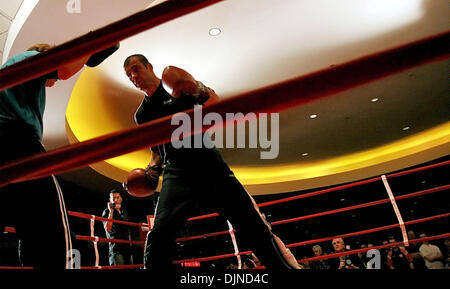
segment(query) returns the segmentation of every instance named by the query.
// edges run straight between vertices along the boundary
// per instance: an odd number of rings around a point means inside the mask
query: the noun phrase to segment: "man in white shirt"
[[[421,245],[419,249],[420,253],[424,259],[425,260],[425,264],[428,269],[444,269],[444,266],[442,261],[443,257],[441,250],[436,246],[431,244],[427,241],[424,241],[422,245]],[[425,238],[427,234],[420,234],[420,238]]]

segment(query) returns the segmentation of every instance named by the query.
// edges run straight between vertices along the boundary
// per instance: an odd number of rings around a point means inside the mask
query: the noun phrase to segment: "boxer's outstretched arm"
[[[206,101],[210,104],[219,101],[218,95],[210,88],[205,85],[199,81],[195,80],[193,76],[186,71],[180,68],[173,66],[169,66],[164,69],[162,76],[162,80],[164,85],[172,90],[171,94],[173,97],[178,98],[183,94],[187,94],[195,96],[201,104],[205,103]]]

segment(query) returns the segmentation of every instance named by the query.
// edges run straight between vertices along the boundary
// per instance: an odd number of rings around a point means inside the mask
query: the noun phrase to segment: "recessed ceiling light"
[[[373,98],[372,97],[371,102],[376,102],[380,99],[376,98]]]
[[[318,115],[317,114],[313,114],[309,116],[311,117],[309,118],[313,119],[317,118]]]
[[[401,130],[405,131],[410,129],[410,127],[408,126],[405,127]]]
[[[305,153],[307,152],[303,153],[302,152],[302,156],[304,156],[304,157],[309,155],[309,153]]]
[[[216,36],[220,34],[221,32],[222,31],[218,28],[211,28],[209,31],[209,35],[214,36]]]

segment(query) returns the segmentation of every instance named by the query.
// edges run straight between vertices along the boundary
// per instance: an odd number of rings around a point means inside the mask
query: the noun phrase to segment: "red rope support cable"
[[[391,202],[389,198],[388,199],[384,199],[376,201],[366,203],[333,210],[317,213],[299,217],[273,222],[272,221],[271,225],[278,225],[298,221],[318,217],[348,211],[361,208],[369,207]],[[396,200],[398,200],[420,196],[436,192],[450,189],[450,185],[446,185],[438,187],[429,189],[413,193],[395,197]]]
[[[375,182],[381,180],[381,177],[377,177],[371,179],[360,181],[353,183],[348,184],[330,188],[317,191],[286,198],[281,199],[272,201],[270,201],[258,204],[259,207],[263,207],[295,200],[300,199],[311,197],[327,193],[345,189],[370,183]]]
[[[311,240],[304,241],[286,245],[286,247],[291,248],[323,242],[332,240],[339,237],[342,238],[346,238],[350,237],[363,235],[375,232],[387,230],[399,227],[399,223],[370,229],[369,229],[351,233],[348,233],[336,236],[331,237],[327,237]],[[442,214],[433,216],[405,222],[405,225],[410,225],[434,220],[442,218],[449,217],[450,213],[445,213],[447,214]]]
[[[446,161],[430,165],[413,169],[403,171],[386,175],[387,179],[391,178],[403,176],[409,174],[410,174],[421,171],[434,168],[443,166],[448,165],[450,164],[450,160],[448,161]]]
[[[369,179],[348,184],[338,186],[326,189],[304,194],[286,198],[280,199],[273,201],[266,202],[258,204],[259,207],[263,207],[295,200],[319,195],[331,192],[345,189],[370,183],[381,180],[381,177],[377,177]],[[450,161],[445,161],[439,163],[426,166],[418,168],[407,170],[400,172],[386,175],[387,179],[406,175],[421,171],[443,166],[450,164]]]
[[[328,241],[338,237],[342,237],[343,238],[361,235],[390,229],[395,228],[399,226],[399,224],[390,225],[371,229],[370,229],[342,235],[311,240],[285,245],[289,248],[320,242]],[[205,234],[187,237],[179,238],[175,240],[178,242],[189,241],[191,240],[200,239],[228,234],[230,231],[224,231],[220,232],[210,233]],[[450,212],[445,214],[442,214],[433,216],[405,222],[405,225],[409,225],[433,220],[450,216]]]
[[[118,42],[139,33],[174,19],[224,0],[186,0],[184,1],[167,1],[158,5],[137,13],[99,29],[79,37],[56,47],[48,51],[32,57],[14,65],[12,65],[0,71],[0,90],[2,90],[49,73],[56,70],[63,65],[76,60],[84,56],[88,56],[94,53],[105,49],[114,45]]]
[[[115,223],[124,224],[124,225],[140,227],[147,224],[136,223],[118,220],[111,219],[95,216],[90,215],[82,213],[70,211],[68,211],[68,213],[69,215],[77,217],[87,219],[91,219],[93,218],[97,221],[103,221]]]
[[[133,265],[124,265],[106,266],[90,266],[80,267],[80,269],[90,270],[101,269],[137,269],[144,268],[144,265],[142,264],[137,264]]]
[[[208,214],[194,217],[189,218],[188,221],[191,221],[203,219],[214,217],[216,217],[220,215],[217,213],[210,213],[212,214]]]
[[[194,261],[201,262],[210,261],[227,258],[235,257],[236,255],[237,254],[232,253],[234,254],[228,254],[213,256],[209,257],[197,258],[183,260],[179,260],[173,261],[173,264],[179,264],[189,262],[196,262]],[[244,252],[240,252],[238,255],[247,255],[252,253],[252,251],[248,251]]]
[[[103,243],[113,243],[130,244],[139,245],[143,245],[146,243],[143,241],[136,241],[117,239],[112,239],[97,237],[78,235],[76,235],[76,239],[79,240],[89,241]]]
[[[390,225],[369,229],[360,231],[331,237],[327,237],[311,240],[286,245],[286,247],[291,248],[305,245],[327,241],[331,240],[338,237],[346,238],[349,237],[367,234],[371,233],[390,229],[395,228],[399,226],[399,224]],[[229,231],[218,232],[210,233],[199,235],[180,238],[176,238],[176,242],[181,242],[212,237],[217,236],[229,234]],[[405,225],[410,225],[418,223],[425,222],[433,220],[450,216],[450,212],[445,214],[442,214],[410,221],[406,222],[405,221]],[[79,240],[95,241],[95,238],[86,236],[77,235],[76,237],[78,241]],[[109,242],[114,239],[97,238],[98,242]],[[142,245],[146,242],[133,241],[132,245],[133,244]],[[131,241],[121,242],[124,243]]]
[[[278,112],[364,84],[419,65],[448,58],[449,54],[447,45],[450,39],[450,31],[412,43],[361,58],[339,65],[267,87],[244,93],[240,95],[203,108],[204,113],[216,112],[226,119],[225,114],[239,112],[243,114],[265,112]],[[93,163],[137,150],[149,146],[156,146],[170,141],[173,129],[170,123],[172,118],[168,116],[142,125],[44,153],[32,156],[0,166],[0,187],[12,182],[22,181],[61,173],[86,166]],[[194,109],[186,111],[193,120]],[[211,126],[203,126],[201,130],[206,131]]]
[[[295,196],[262,203],[258,203],[258,207],[263,207],[277,204],[287,202],[294,200],[306,198],[315,196],[331,192],[345,189],[370,183],[377,181],[381,181],[381,177],[376,177],[370,179],[356,182],[349,184],[342,185],[309,193],[299,195]],[[445,161],[439,163],[421,167],[419,168],[411,169],[396,173],[386,175],[387,178],[392,178],[402,176],[420,171],[426,170],[443,166],[450,164],[450,161]],[[188,221],[197,220],[220,216],[218,213],[211,213],[213,214],[208,214],[189,218]]]
[[[31,270],[34,268],[32,267],[14,267],[8,266],[10,267],[4,266],[6,267],[0,267],[0,270]]]

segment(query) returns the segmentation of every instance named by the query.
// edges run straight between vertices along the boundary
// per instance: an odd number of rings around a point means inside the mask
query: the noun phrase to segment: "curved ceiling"
[[[123,41],[119,51],[97,68],[87,68],[75,78],[61,83],[48,92],[48,103],[45,119],[44,142],[49,149],[67,144],[67,137],[72,143],[133,126],[133,114],[142,97],[142,93],[133,88],[122,71],[123,60],[130,54],[143,53],[148,57],[158,76],[166,65],[179,66],[191,72],[195,77],[214,89],[223,98],[301,75],[362,56],[439,33],[447,30],[449,6],[443,1],[424,0],[384,1],[354,0],[306,0],[279,1],[276,6],[269,0],[232,1],[228,0],[172,21]],[[448,94],[448,61],[444,60],[416,68],[280,113],[279,157],[271,160],[260,160],[261,149],[221,149],[223,156],[252,194],[285,192],[351,181],[410,166],[449,154],[450,126],[450,98]],[[33,10],[15,39],[10,55],[18,53],[35,42],[61,43],[145,8],[154,1],[98,1],[82,1],[81,14],[67,14],[64,1],[40,1]],[[149,157],[147,149],[93,165],[98,172],[122,182],[126,171],[138,166],[145,167]],[[215,26],[223,32],[217,36],[209,36],[207,31]],[[35,35],[38,21],[41,33]],[[67,108],[67,125],[63,118]],[[310,119],[310,114],[316,114],[318,118]],[[51,13],[52,17],[41,18]]]

